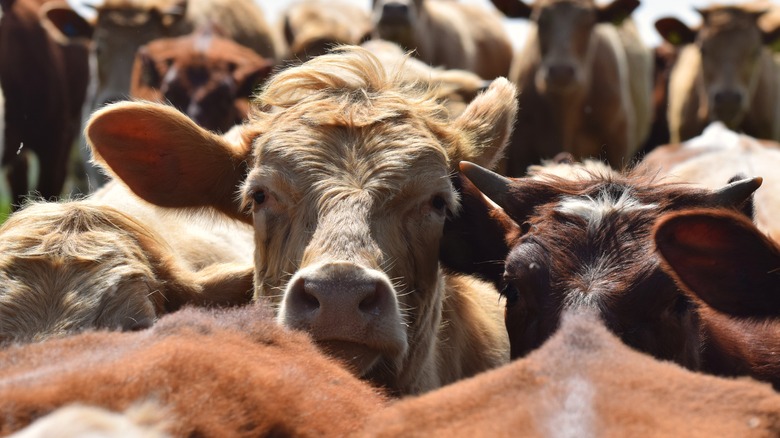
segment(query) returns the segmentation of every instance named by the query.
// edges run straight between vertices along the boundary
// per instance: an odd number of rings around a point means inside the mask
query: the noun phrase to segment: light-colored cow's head
[[[449,178],[460,160],[471,158],[492,167],[507,139],[515,116],[515,87],[499,78],[455,120],[450,120],[432,92],[389,75],[374,56],[357,46],[319,57],[297,67],[282,71],[270,80],[259,99],[259,108],[234,142],[205,131],[168,107],[141,103],[119,103],[96,113],[85,131],[98,159],[142,197],[163,207],[195,207],[207,205],[254,223],[256,250],[255,296],[278,304],[278,320],[289,327],[308,330],[319,343],[350,362],[358,374],[394,387],[400,374],[411,371],[431,354],[434,333],[440,321],[444,287],[438,264],[439,242],[446,216],[458,212],[458,197]],[[240,208],[234,194],[241,181]]]
[[[372,20],[374,24],[374,35],[379,38],[397,43],[408,50],[414,50],[416,47],[414,33],[414,29],[423,7],[424,0],[373,0],[372,13]]]
[[[246,118],[249,105],[248,101],[255,89],[271,72],[275,62],[265,59],[252,50],[221,36],[209,29],[202,29],[183,37],[158,39],[139,48],[134,63],[130,91],[131,97],[155,101],[166,101],[189,116],[197,123],[207,129],[224,133]]]
[[[537,71],[535,79],[536,86],[542,93],[567,93],[582,89],[589,80],[590,65],[594,62],[595,51],[593,34],[598,23],[621,23],[639,4],[639,0],[615,0],[606,5],[597,5],[594,0],[538,0],[530,6],[521,1],[509,1],[493,0],[494,4],[507,15],[516,18],[524,18],[532,20],[537,26],[536,40],[529,42],[538,45],[541,64]]]
[[[295,2],[285,11],[282,19],[283,33],[289,49],[288,58],[304,61],[327,52],[338,45],[359,44],[368,39],[372,30],[371,18],[364,8],[349,2],[332,0],[325,2],[317,0]]]
[[[767,11],[735,6],[715,6],[698,10],[703,20],[701,27],[693,30],[676,18],[664,18],[656,22],[656,28],[663,37],[672,44],[679,45],[694,43],[698,48],[701,56],[701,85],[700,93],[705,96],[710,121],[723,121],[730,129],[738,129],[749,108],[759,81],[763,62],[772,62],[766,46],[780,43],[780,25],[771,30],[761,30],[758,21]]]
[[[187,302],[206,304],[212,297],[217,304],[234,304],[247,301],[246,290],[250,288],[252,271],[249,266],[227,265],[193,273],[173,255],[173,251],[158,234],[129,216],[111,208],[92,204],[85,200],[61,203],[34,203],[13,214],[0,228],[0,343],[36,341],[55,336],[70,334],[91,328],[137,330],[150,326],[159,315],[177,309]],[[237,285],[237,296],[244,295],[237,302],[228,297],[231,285]]]

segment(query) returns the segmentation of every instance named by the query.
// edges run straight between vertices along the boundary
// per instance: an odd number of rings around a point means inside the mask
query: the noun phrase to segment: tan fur
[[[451,297],[456,303],[476,294],[485,284],[450,289],[438,265],[438,248],[447,209],[457,213],[458,201],[449,177],[461,159],[493,166],[510,134],[515,108],[514,87],[505,80],[495,80],[487,91],[475,99],[458,119],[451,120],[431,89],[403,81],[399,74],[390,75],[377,58],[359,47],[346,47],[337,52],[317,57],[303,65],[282,71],[269,80],[246,127],[224,139],[208,133],[181,116],[158,105],[139,103],[118,104],[96,113],[86,131],[97,160],[118,174],[143,198],[161,205],[187,207],[210,204],[229,214],[231,206],[224,196],[245,178],[241,166],[251,166],[241,189],[241,205],[233,205],[233,215],[255,223],[255,296],[281,305],[279,320],[288,325],[308,329],[299,314],[287,310],[297,302],[290,297],[307,283],[306,276],[338,267],[378,278],[384,309],[376,318],[376,325],[366,331],[350,330],[352,320],[311,330],[316,340],[345,342],[377,353],[379,361],[360,369],[360,374],[402,394],[424,391],[469,374],[439,376],[438,363],[455,364],[467,347],[458,339],[441,339],[442,357],[432,354],[443,319],[442,303]],[[506,354],[493,354],[506,335],[497,325],[474,318],[465,319],[460,329],[484,344],[472,347],[489,358],[479,366],[495,366],[506,360]],[[338,281],[357,282],[358,275],[333,281],[335,297],[349,298],[351,286],[339,287]],[[477,372],[470,358],[463,366],[464,373]],[[472,309],[471,315],[486,314]]]
[[[0,231],[0,342],[25,342],[69,334],[91,328],[132,330],[150,326],[158,316],[176,309],[187,303],[233,305],[248,302],[252,283],[251,246],[245,243],[243,252],[238,244],[229,248],[230,242],[251,241],[251,235],[237,226],[194,217],[184,224],[181,219],[162,213],[140,200],[122,200],[133,196],[114,182],[107,185],[93,199],[58,203],[33,203],[10,217]]]
[[[470,71],[485,79],[492,79],[508,75],[512,57],[512,45],[502,23],[500,14],[484,6],[442,0],[406,1],[416,8],[415,17],[402,28],[391,27],[386,31],[382,29],[380,18],[384,1],[374,1],[374,9],[375,37],[392,40],[411,50],[423,61],[433,66],[438,66],[450,69],[461,69]],[[409,34],[400,38],[396,36],[402,34]]]
[[[280,21],[281,31],[285,36],[289,51],[283,58],[303,61],[325,53],[330,49],[338,45],[349,44],[353,45],[360,44],[371,32],[372,26],[369,14],[365,9],[350,2],[335,0],[298,0],[286,9]]]

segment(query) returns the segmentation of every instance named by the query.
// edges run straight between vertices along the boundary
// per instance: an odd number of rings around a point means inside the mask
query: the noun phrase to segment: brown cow
[[[419,397],[402,400],[368,418],[363,429],[357,436],[384,437],[411,436],[576,437],[678,436],[699,437],[725,436],[744,437],[766,437],[780,435],[780,396],[767,385],[748,380],[730,380],[691,372],[671,363],[659,361],[626,347],[593,315],[570,312],[563,316],[560,330],[537,351],[508,365]]]
[[[780,388],[780,359],[776,356],[780,345],[780,260],[780,247],[761,232],[744,216],[721,210],[693,210],[662,216],[655,228],[656,245],[664,261],[664,266],[683,288],[698,304],[703,330],[709,340],[704,349],[703,370],[723,375],[749,375],[755,378],[771,382],[776,389]]]
[[[63,41],[66,35],[59,35],[54,29],[50,32],[38,15],[53,6],[42,0],[9,0],[0,2],[0,87],[4,96],[3,119],[0,144],[0,166],[6,169],[15,203],[19,204],[33,187],[30,183],[28,151],[37,157],[40,177],[36,189],[45,198],[60,196],[67,174],[67,166],[72,144],[80,129],[81,111],[89,79],[88,68],[88,51],[85,38],[89,36],[88,24],[82,20],[67,29],[66,36],[72,38],[73,42]],[[60,2],[58,7],[69,8],[66,3]]]
[[[438,262],[438,248],[445,218],[459,206],[449,177],[457,161],[469,156],[490,167],[498,159],[508,137],[515,114],[514,87],[504,79],[497,80],[456,119],[450,119],[429,89],[409,84],[386,71],[376,57],[360,47],[346,47],[271,77],[248,124],[231,141],[202,129],[171,108],[147,103],[121,103],[96,113],[85,130],[97,158],[145,200],[167,207],[211,206],[255,225],[255,297],[276,303],[281,324],[311,332],[317,342],[348,361],[358,374],[402,394],[423,392],[506,362],[507,345],[493,288],[472,278],[442,274]],[[240,206],[233,193],[242,184]]]
[[[655,174],[668,181],[692,183],[712,189],[717,188],[734,175],[759,175],[763,177],[763,189],[754,195],[754,219],[759,228],[780,243],[780,203],[776,194],[780,192],[780,176],[777,171],[780,166],[780,144],[774,141],[756,139],[743,134],[738,134],[730,130],[721,122],[714,122],[700,135],[680,144],[671,144],[660,147],[646,156],[640,164],[647,173]]]
[[[270,75],[274,62],[263,58],[252,50],[220,36],[210,29],[200,29],[193,33],[182,37],[156,40],[139,48],[134,62],[130,90],[130,97],[154,101],[166,101],[190,117],[201,126],[212,131],[224,132],[247,119],[249,107],[249,99],[257,86]]]
[[[430,65],[453,69],[469,70],[486,79],[508,76],[513,54],[511,41],[504,27],[500,14],[484,6],[443,0],[373,0],[374,37],[396,42],[407,50],[412,50],[423,61]]]
[[[34,344],[8,347],[0,352],[0,435],[18,430],[54,409],[77,402],[118,412],[151,400],[170,412],[165,418],[172,424],[167,430],[172,436],[239,437],[282,436],[345,436],[361,425],[367,415],[384,406],[385,400],[378,392],[320,353],[305,334],[285,330],[276,324],[270,312],[260,305],[222,311],[185,309],[165,317],[149,329],[133,333],[96,331]]]
[[[520,357],[541,345],[558,327],[561,313],[567,309],[592,309],[598,312],[607,326],[627,344],[661,359],[673,360],[695,370],[700,365],[702,340],[699,336],[695,309],[669,276],[660,269],[651,234],[655,219],[663,213],[693,207],[740,207],[760,184],[760,179],[747,179],[733,183],[716,192],[678,184],[661,184],[640,173],[622,175],[614,172],[609,176],[593,173],[567,178],[551,175],[540,174],[533,178],[508,179],[474,165],[463,163],[462,169],[470,180],[520,226],[521,236],[510,242],[509,255],[489,254],[487,260],[505,259],[502,296],[506,297],[506,324],[514,357]],[[494,208],[483,202],[483,210]]]
[[[150,326],[158,317],[190,303],[198,305],[235,305],[250,302],[254,273],[251,259],[252,247],[240,241],[251,242],[251,231],[242,224],[220,224],[212,219],[193,216],[187,224],[178,225],[181,220],[139,200],[128,200],[125,205],[115,201],[116,209],[108,206],[99,196],[132,198],[132,194],[112,181],[88,200],[57,203],[33,203],[14,213],[0,228],[0,343],[38,341],[49,337],[69,334],[91,328],[134,330]]]
[[[759,138],[780,140],[780,70],[768,46],[780,41],[780,22],[770,31],[761,30],[757,22],[766,11],[743,6],[713,6],[699,10],[703,21],[700,29],[692,29],[675,18],[664,18],[656,22],[656,28],[667,41],[682,47],[678,60],[670,76],[668,118],[672,144],[698,136],[711,121],[722,121],[731,129]]]
[[[372,28],[371,17],[364,9],[351,2],[336,0],[303,0],[291,4],[284,12],[280,21],[288,48],[288,52],[285,58],[303,61],[326,53],[331,49],[339,45],[354,45],[359,44],[369,38]]]
[[[627,18],[639,4],[639,0],[614,0],[609,5],[597,6],[594,0],[538,0],[531,6],[516,0],[492,0],[495,5],[511,17],[532,19],[533,24],[524,49],[515,56],[510,79],[519,86],[519,112],[511,146],[507,152],[506,171],[508,175],[521,176],[525,174],[527,166],[551,158],[561,151],[569,152],[577,158],[601,157],[617,168],[626,167],[648,133],[651,121],[651,105],[652,69],[650,53],[642,44],[633,21]]]

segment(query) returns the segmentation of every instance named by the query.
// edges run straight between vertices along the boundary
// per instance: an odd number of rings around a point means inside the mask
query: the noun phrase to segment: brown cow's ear
[[[687,292],[720,312],[741,317],[780,317],[780,251],[776,245],[755,227],[750,220],[736,212],[724,210],[694,210],[673,213],[659,219],[654,232],[656,246],[665,263],[665,267]]]
[[[532,7],[521,0],[491,0],[494,6],[508,18],[519,18],[530,19],[533,10]]]
[[[125,182],[137,195],[151,203],[165,207],[184,208],[212,207],[231,216],[249,222],[250,218],[241,211],[236,193],[247,172],[246,160],[250,154],[250,145],[244,143],[233,145],[225,139],[198,126],[186,116],[170,106],[146,102],[121,102],[106,107],[94,113],[85,129],[85,135],[92,150],[94,161]]]
[[[461,141],[459,145],[455,146],[458,150],[449,151],[455,167],[459,161],[470,161],[488,168],[494,168],[502,156],[505,147],[510,137],[515,121],[517,110],[516,87],[504,78],[497,78],[492,82],[487,91],[479,95],[470,103],[462,114],[454,121],[453,126],[460,131],[465,141]]]
[[[78,39],[91,39],[93,34],[93,26],[76,12],[65,2],[55,2],[46,4],[41,7],[40,14],[42,22],[54,39],[61,42]]]
[[[666,41],[675,46],[681,46],[692,43],[696,40],[696,31],[693,30],[676,18],[667,17],[660,19],[655,22],[655,27],[658,32]]]
[[[632,13],[640,4],[639,0],[613,0],[610,4],[597,7],[597,21],[601,23],[611,23],[615,25],[621,25]]]

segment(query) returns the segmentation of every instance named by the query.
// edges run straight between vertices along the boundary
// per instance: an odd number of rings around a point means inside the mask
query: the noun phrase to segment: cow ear
[[[741,317],[757,317],[780,316],[780,252],[777,246],[755,227],[750,220],[736,212],[724,210],[694,210],[673,213],[659,219],[654,232],[656,247],[665,263],[665,267],[686,291],[720,312]]]
[[[692,43],[696,40],[696,32],[690,28],[685,24],[676,18],[667,17],[659,19],[655,23],[655,27],[658,32],[666,41],[675,46],[681,46]]]
[[[94,27],[64,2],[45,3],[41,8],[40,15],[43,24],[52,35],[55,40],[60,41],[66,41],[78,39],[91,39],[93,34]]]
[[[106,107],[93,114],[85,129],[85,135],[92,150],[94,161],[122,180],[142,199],[163,207],[184,208],[213,207],[233,217],[246,221],[251,220],[242,212],[235,194],[247,171],[246,161],[250,153],[250,144],[233,145],[225,139],[198,126],[186,116],[169,106],[147,102],[120,102]]]
[[[615,25],[621,25],[632,13],[640,4],[639,0],[613,0],[610,4],[597,7],[597,21],[601,23],[611,23]]]
[[[533,10],[532,7],[521,0],[491,0],[495,7],[508,18],[517,18],[530,19]]]
[[[470,161],[488,168],[494,168],[502,156],[505,147],[510,137],[515,121],[517,110],[516,87],[504,78],[496,78],[485,92],[479,95],[470,103],[462,114],[454,121],[453,126],[463,135],[463,140],[456,146],[457,150],[451,150],[450,155],[456,167],[459,161]]]

